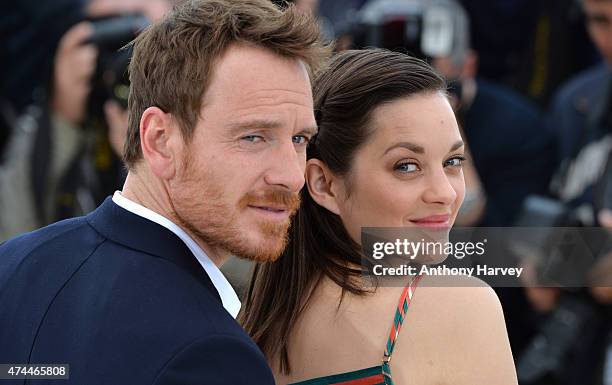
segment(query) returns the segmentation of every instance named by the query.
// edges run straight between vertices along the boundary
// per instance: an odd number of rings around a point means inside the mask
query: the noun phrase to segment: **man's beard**
[[[238,257],[258,262],[273,262],[283,253],[288,241],[288,234],[291,218],[295,213],[300,203],[299,194],[277,189],[271,189],[256,193],[248,193],[240,199],[237,206],[233,207],[223,202],[225,191],[213,182],[217,179],[210,173],[207,177],[199,179],[189,177],[180,184],[184,186],[179,190],[170,190],[170,196],[173,206],[173,217],[179,225],[213,250],[219,250]],[[255,239],[239,227],[239,215],[247,215],[248,206],[257,206],[262,207],[269,206],[276,207],[281,206],[288,210],[290,214],[287,220],[282,222],[262,219],[257,222]],[[196,177],[194,173],[188,171],[186,175]]]

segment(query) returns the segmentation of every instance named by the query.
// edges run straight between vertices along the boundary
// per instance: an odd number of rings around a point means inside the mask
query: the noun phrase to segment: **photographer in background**
[[[612,201],[612,0],[582,0],[582,4],[589,33],[605,62],[577,75],[564,85],[554,97],[548,122],[549,129],[558,137],[559,168],[551,186],[558,201],[545,201],[538,198],[529,198],[524,218],[542,218],[548,227],[612,227],[610,212]],[[527,287],[526,292],[531,303],[542,315],[540,330],[523,357],[519,357],[517,368],[519,377],[526,384],[612,384],[609,372],[602,380],[602,365],[611,366],[612,357],[605,358],[606,337],[610,332],[610,320],[609,307],[612,299],[610,279],[610,255],[596,255],[589,288],[579,289],[566,289],[547,287]],[[536,274],[542,271],[541,264],[535,267]]]
[[[124,177],[120,159],[127,122],[127,116],[121,102],[127,98],[127,87],[123,78],[129,53],[115,51],[128,42],[151,21],[159,19],[171,6],[169,0],[61,0],[47,4],[31,1],[18,2],[9,7],[0,28],[7,42],[1,50],[3,62],[0,118],[4,143],[0,150],[0,240],[47,224],[59,219],[88,212],[96,206],[101,198],[118,187]],[[128,30],[117,39],[117,29]],[[105,91],[103,83],[108,83],[111,89]]]
[[[473,47],[480,55],[480,75],[490,80],[503,83],[535,101],[541,106],[547,106],[554,91],[570,77],[594,64],[597,59],[595,49],[590,41],[582,19],[580,0],[487,0],[460,0],[470,17],[473,40]]]

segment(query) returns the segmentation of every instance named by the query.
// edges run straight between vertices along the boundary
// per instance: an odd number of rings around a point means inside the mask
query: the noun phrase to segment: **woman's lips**
[[[409,221],[420,227],[435,228],[439,229],[442,228],[450,228],[450,214],[440,214],[438,215],[433,215],[421,218],[415,219]]]

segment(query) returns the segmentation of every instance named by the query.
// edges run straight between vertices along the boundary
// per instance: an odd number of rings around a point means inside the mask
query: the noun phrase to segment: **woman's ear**
[[[314,201],[337,215],[340,215],[339,205],[338,207],[337,185],[342,182],[335,177],[326,165],[320,159],[311,159],[307,161],[305,176],[306,176],[306,183],[310,194]]]

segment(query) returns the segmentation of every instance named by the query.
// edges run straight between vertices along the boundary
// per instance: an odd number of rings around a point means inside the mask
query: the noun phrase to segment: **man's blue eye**
[[[307,136],[303,135],[294,135],[292,139],[294,144],[303,144],[308,143],[310,139]]]
[[[263,137],[258,135],[249,135],[244,137],[243,137],[240,139],[250,142],[255,143],[261,141],[263,141]]]

